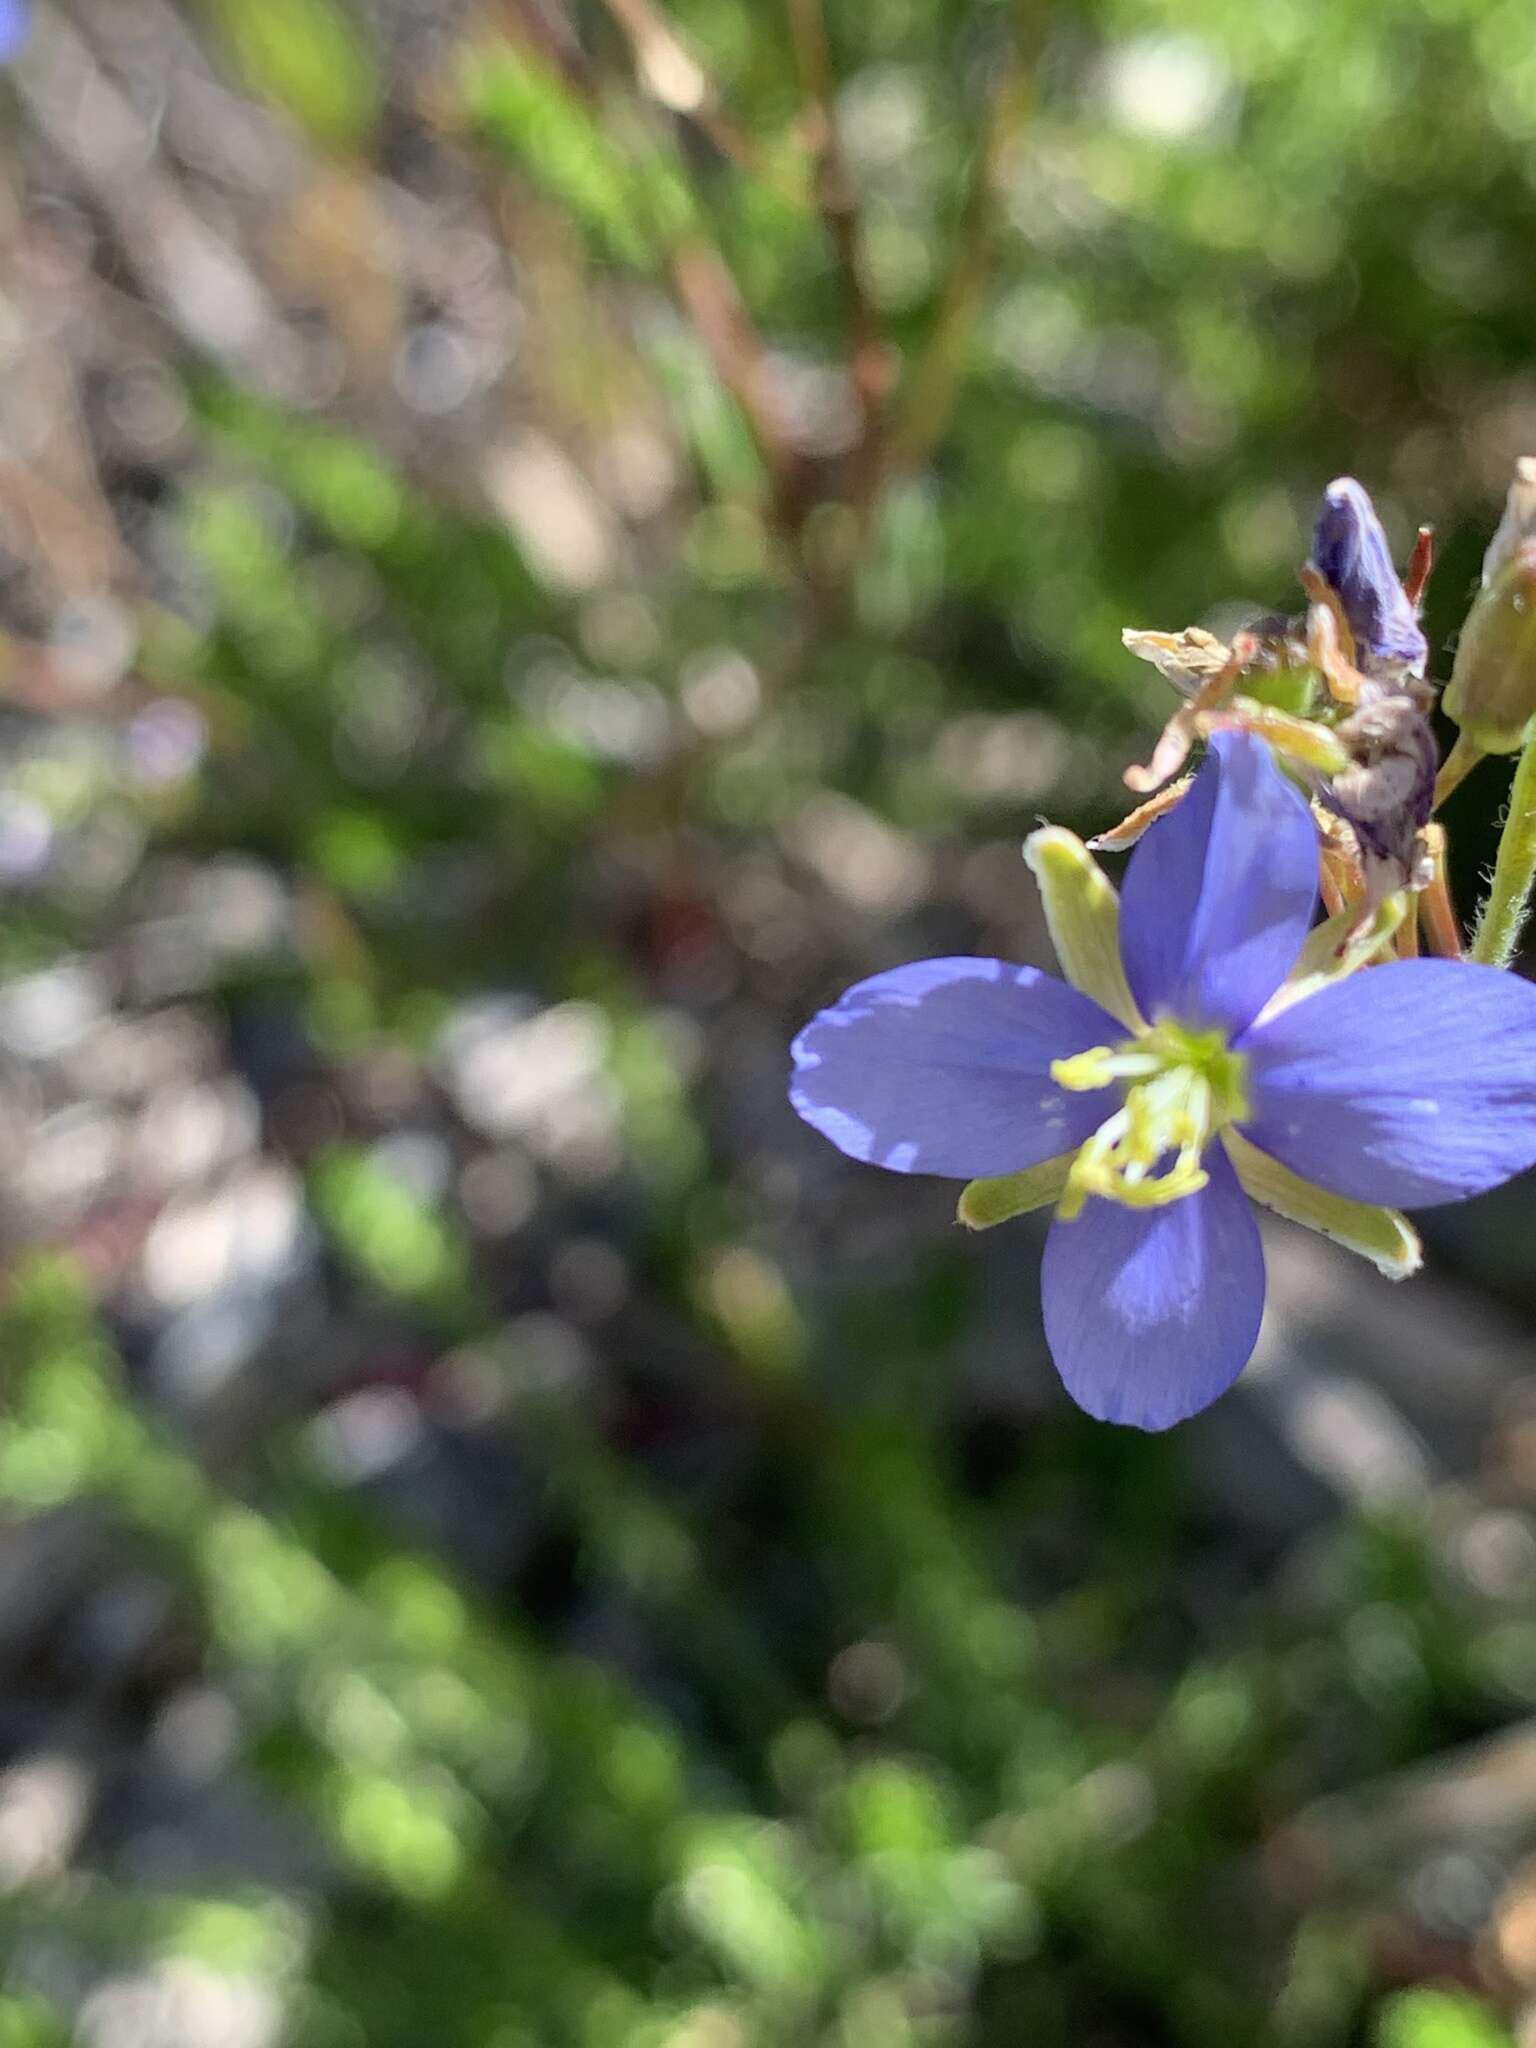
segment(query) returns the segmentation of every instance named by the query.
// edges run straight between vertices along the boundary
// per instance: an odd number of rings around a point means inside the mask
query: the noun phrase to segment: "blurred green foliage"
[[[1386,2003],[1377,2031],[1381,2048],[1508,2048],[1510,2037],[1479,2002],[1464,1994],[1429,1990],[1401,1993]]]
[[[6,661],[16,700],[2,783],[63,852],[10,896],[1,944],[11,989],[56,961],[107,961],[123,1017],[188,1005],[260,1110],[259,1155],[288,1174],[313,1295],[278,1306],[235,1404],[177,1402],[144,1361],[196,1283],[155,1234],[186,1192],[18,1210],[3,1316],[0,1493],[7,1541],[86,1516],[168,1600],[163,1634],[108,1716],[122,1745],[184,1684],[229,1703],[231,1767],[303,1835],[301,1875],[146,1876],[102,1847],[2,1883],[0,2048],[118,2037],[79,2019],[83,1982],[149,1971],[167,1999],[238,1983],[294,2048],[1039,2048],[1487,2047],[1508,2037],[1494,1997],[1435,1987],[1495,1908],[1431,1931],[1394,1848],[1340,1877],[1324,1806],[1532,1711],[1536,1673],[1528,1578],[1489,1594],[1456,1565],[1467,1500],[1426,1492],[1333,1515],[1321,1555],[1210,1521],[1181,1445],[1119,1437],[1065,1414],[1016,1298],[910,1189],[898,1204],[813,1151],[779,1094],[787,1032],[857,971],[920,951],[1035,944],[1017,841],[1039,811],[1101,827],[1164,705],[1118,632],[1291,604],[1318,485],[1346,467],[1367,479],[1400,537],[1432,518],[1443,550],[1428,617],[1440,667],[1518,444],[1536,429],[1536,38],[1523,5],[1393,0],[1368,8],[1215,0],[1030,10],[946,0],[766,7],[757,0],[423,8],[207,4],[45,11],[15,79],[17,196],[42,246],[56,217],[98,236],[69,364],[101,490],[70,486],[138,564],[96,573],[36,537]],[[90,156],[49,125],[52,65],[91,64],[131,110],[146,75],[127,23],[180,80],[140,163],[144,203],[190,208],[253,283],[254,344],[221,328],[117,221]],[[513,1563],[365,1483],[335,1452],[359,1387],[497,1460],[481,1522],[526,1531]],[[134,646],[103,699],[21,687],[86,598],[118,608]],[[207,743],[174,774],[134,775],[120,729],[166,702],[192,712]],[[108,1709],[48,1661],[16,1682],[61,1731]],[[228,162],[195,119],[235,95]],[[980,1341],[1027,1396],[967,1378]],[[1494,801],[1466,792],[1465,874]],[[55,332],[18,286],[17,331]]]

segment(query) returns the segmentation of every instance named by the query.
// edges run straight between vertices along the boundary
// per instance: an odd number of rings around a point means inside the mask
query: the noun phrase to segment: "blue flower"
[[[1265,1286],[1263,1251],[1249,1196],[1354,1245],[1395,1275],[1414,1270],[1417,1246],[1407,1222],[1380,1205],[1432,1206],[1484,1192],[1536,1162],[1536,986],[1503,972],[1445,960],[1411,960],[1342,973],[1337,929],[1309,934],[1316,902],[1317,840],[1308,805],[1257,738],[1219,732],[1187,797],[1143,836],[1125,876],[1115,945],[1114,893],[1070,834],[1037,834],[1031,861],[1046,888],[1045,853],[1075,850],[1097,893],[1093,919],[1052,918],[1064,969],[1093,995],[1033,968],[972,956],[921,961],[860,981],[795,1040],[791,1100],[798,1113],[850,1157],[890,1169],[976,1181],[974,1223],[1057,1201],[1041,1274],[1044,1332],[1069,1393],[1095,1417],[1160,1430],[1210,1404],[1240,1373],[1258,1336]]]
[[[1312,562],[1337,594],[1355,640],[1358,665],[1367,673],[1380,664],[1398,665],[1415,675],[1422,675],[1429,653],[1413,607],[1394,568],[1387,538],[1367,492],[1354,478],[1336,478],[1326,489],[1315,529]]]

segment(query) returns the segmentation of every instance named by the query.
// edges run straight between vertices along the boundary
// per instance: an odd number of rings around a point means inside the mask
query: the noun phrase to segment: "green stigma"
[[[1078,1216],[1090,1195],[1136,1207],[1163,1206],[1200,1190],[1210,1179],[1201,1162],[1205,1147],[1223,1127],[1247,1117],[1246,1058],[1231,1049],[1222,1031],[1197,1032],[1165,1019],[1144,1034],[1117,1047],[1097,1047],[1052,1064],[1051,1076],[1063,1089],[1085,1093],[1119,1082],[1126,1088],[1123,1104],[1081,1148],[1072,1164],[1057,1213],[1066,1221]]]

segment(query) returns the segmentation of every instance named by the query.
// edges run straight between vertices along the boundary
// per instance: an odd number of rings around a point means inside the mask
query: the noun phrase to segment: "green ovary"
[[[1197,1032],[1163,1019],[1144,1035],[1114,1047],[1097,1047],[1052,1064],[1052,1078],[1064,1089],[1083,1093],[1118,1083],[1125,1085],[1124,1104],[1079,1148],[1057,1214],[1070,1221],[1093,1195],[1134,1207],[1160,1207],[1200,1190],[1210,1179],[1201,1162],[1205,1147],[1222,1128],[1248,1116],[1245,1057],[1231,1049],[1221,1031]]]

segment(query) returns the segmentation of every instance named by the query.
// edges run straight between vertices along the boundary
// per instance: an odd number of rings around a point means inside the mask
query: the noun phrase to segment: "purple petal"
[[[1241,1046],[1250,1058],[1249,1090],[1255,1115],[1242,1128],[1253,1143],[1320,1187],[1369,1203],[1411,1208],[1458,1200],[1496,1186],[1536,1163],[1536,986],[1504,971],[1458,962],[1423,960],[1369,968],[1324,989],[1253,1029]]]
[[[1211,1181],[1202,1191],[1159,1208],[1137,1209],[1091,1197],[1077,1219],[1052,1223],[1042,1269],[1043,1318],[1049,1347],[1068,1392],[1088,1413],[1102,1420],[1161,1430],[1207,1406],[1233,1383],[1253,1351],[1262,1315],[1266,1280],[1256,1218],[1219,1143],[1204,1156]]]
[[[1267,744],[1246,733],[1218,733],[1191,790],[1177,807],[1149,829],[1134,852],[1121,889],[1122,954],[1130,986],[1148,1020],[1167,1014],[1186,1024],[1239,1031],[1249,1024],[1294,964],[1312,918],[1317,892],[1317,835],[1306,801],[1275,764]]]
[[[26,0],[0,0],[0,62],[8,61],[19,53],[28,33],[30,8]]]
[[[1389,543],[1367,492],[1356,480],[1344,476],[1328,486],[1316,524],[1312,560],[1338,595],[1365,665],[1372,659],[1404,663],[1421,674],[1427,659],[1427,644],[1391,559]]]
[[[1091,1000],[1039,970],[978,956],[919,961],[861,981],[811,1021],[795,1041],[791,1103],[800,1115],[849,1156],[897,1170],[972,1179],[1022,1170],[1080,1146],[1117,1106],[1118,1090],[1067,1093],[1050,1080],[1050,1063],[1088,1048],[1123,1041],[1125,1029]]]

